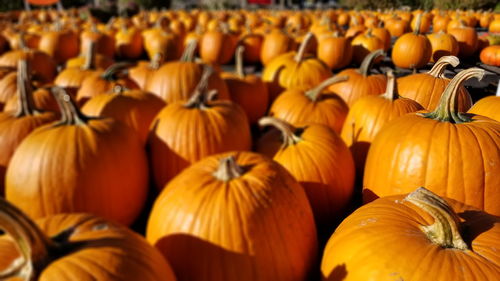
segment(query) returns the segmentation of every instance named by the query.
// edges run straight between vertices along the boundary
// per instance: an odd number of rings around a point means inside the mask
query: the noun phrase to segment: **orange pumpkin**
[[[256,33],[252,32],[251,30],[247,30],[247,32],[239,41],[242,46],[244,46],[244,50],[243,57],[245,63],[252,63],[254,64],[260,62],[260,56],[262,49],[264,39],[263,35]]]
[[[472,106],[468,112],[473,114],[485,116],[500,122],[500,110],[498,110],[500,103],[500,87],[498,85],[496,95],[483,98],[478,101]]]
[[[387,20],[385,23],[385,26],[393,38],[394,37],[399,37],[401,36],[410,30],[410,27],[408,22],[400,18],[399,18],[395,13],[392,18]]]
[[[80,35],[80,53],[87,53],[89,48],[92,43],[96,44],[96,53],[110,58],[114,57],[115,51],[115,38],[112,36],[104,32],[101,32],[93,21],[90,22],[90,27],[82,31]]]
[[[149,81],[154,74],[164,63],[163,55],[161,53],[157,53],[150,61],[139,61],[136,66],[130,68],[128,72],[130,79],[134,81],[139,87],[139,88],[144,90]]]
[[[182,40],[174,33],[168,30],[165,30],[161,25],[161,20],[164,18],[159,18],[156,25],[152,28],[146,30],[142,32],[144,47],[150,59],[153,59],[156,54],[161,54],[164,60],[167,61],[179,59],[182,54],[181,44]]]
[[[351,62],[353,49],[350,40],[344,37],[339,37],[338,32],[334,32],[331,36],[327,36],[320,39],[318,44],[317,53],[318,58],[324,62],[329,68],[334,70],[343,68],[347,66]]]
[[[500,66],[500,45],[492,45],[494,46],[489,46],[483,49],[480,54],[480,61],[486,64],[496,66]]]
[[[272,126],[277,129],[264,134],[258,141],[256,151],[272,158],[286,168],[304,188],[312,208],[318,228],[329,229],[341,218],[349,203],[354,190],[354,162],[349,150],[337,133],[327,126],[318,124],[310,124],[301,128],[297,128],[284,121],[271,117],[264,117],[259,122],[260,126]]]
[[[393,62],[397,67],[404,68],[414,68],[412,69],[420,68],[426,65],[429,61],[431,57],[432,53],[432,48],[431,44],[425,35],[420,34],[420,29],[417,27],[413,33],[407,33],[398,38],[394,44],[392,52],[392,58]],[[422,13],[417,16],[419,22],[422,17]],[[420,23],[417,23],[417,26],[420,26]]]
[[[412,22],[411,20],[410,26],[412,31],[416,31],[418,28],[419,32],[417,33],[421,33],[420,32],[424,34],[429,32],[432,21],[431,20],[428,13],[419,13],[417,16],[413,17]],[[419,17],[421,18],[419,21]]]
[[[199,83],[188,102],[178,101],[168,104],[157,116],[153,122],[148,141],[148,148],[150,163],[155,184],[158,190],[164,189],[165,184],[185,168],[207,156],[218,153],[234,150],[251,150],[251,138],[248,120],[243,109],[233,102],[222,100],[215,100],[216,90],[208,90],[208,80],[214,70],[210,67],[206,66]]]
[[[500,218],[450,199],[443,199],[422,187],[407,195],[381,198],[358,209],[343,221],[329,240],[326,246],[321,263],[322,281],[342,280],[346,281],[369,280],[411,280],[415,281],[438,280],[494,280],[499,275],[500,257],[496,250],[500,245],[498,238],[500,234]],[[411,255],[404,259],[400,258],[403,252]],[[455,270],[458,265],[462,270]]]
[[[370,148],[366,162],[363,186],[363,195],[365,202],[373,200],[377,196],[381,197],[408,192],[417,187],[424,185],[432,191],[483,210],[494,215],[500,215],[497,190],[500,185],[500,178],[496,176],[500,173],[500,123],[482,116],[457,112],[455,107],[459,86],[467,79],[473,77],[482,78],[484,70],[472,68],[458,73],[449,84],[442,95],[439,106],[433,112],[408,114],[395,120],[383,128],[375,138]]]
[[[459,56],[463,58],[469,57],[473,55],[476,51],[478,47],[478,38],[477,33],[474,28],[466,26],[462,24],[457,27],[449,29],[448,33],[454,36],[458,43],[459,47]]]
[[[6,175],[5,186],[6,199],[20,208],[33,219],[62,213],[83,212],[90,212],[129,226],[138,215],[146,199],[148,182],[147,162],[146,153],[137,135],[126,125],[108,118],[93,118],[83,115],[71,98],[61,87],[54,90],[58,96],[62,115],[60,122],[41,127],[29,134],[18,147],[11,159]]]
[[[366,33],[358,35],[352,40],[353,52],[353,59],[355,63],[360,64],[362,63],[364,59],[368,54],[372,52],[380,49],[384,49],[384,42],[378,37],[372,35],[372,29],[368,29]]]
[[[138,28],[132,27],[128,28],[124,24],[117,32],[115,35],[115,46],[116,54],[120,57],[126,59],[138,59],[142,55],[143,51],[143,40],[141,32]]]
[[[175,281],[176,279],[170,266],[156,249],[148,244],[141,236],[118,224],[87,214],[65,214],[52,216],[34,221],[11,204],[0,198],[0,228],[8,234],[0,236],[0,280],[61,280],[65,278],[84,280],[119,281],[132,280],[157,281]]]
[[[440,102],[441,95],[450,82],[450,80],[444,76],[445,67],[452,64],[453,68],[459,64],[458,58],[451,56],[445,56],[440,58],[429,72],[414,74],[397,79],[399,92],[401,96],[417,101],[420,104],[427,110],[434,110]],[[463,86],[459,86],[458,93],[457,108],[461,113],[466,111],[472,106],[472,100],[467,90]]]
[[[56,63],[61,64],[66,62],[69,58],[76,57],[79,53],[79,39],[77,34],[70,30],[64,30],[60,27],[56,27],[55,29],[50,31],[44,32],[41,36],[39,44],[38,49],[48,54],[54,59]]]
[[[295,49],[295,42],[289,35],[284,32],[280,30],[273,29],[273,30],[264,36],[260,57],[261,62],[265,66],[269,64],[272,60],[278,57]]]
[[[441,57],[446,56],[458,56],[459,46],[457,40],[452,35],[442,32],[437,33],[433,33],[426,36],[431,44],[432,48],[431,62],[437,62]]]
[[[233,57],[236,48],[237,42],[235,36],[226,29],[224,23],[221,28],[223,30],[216,30],[205,32],[202,36],[200,43],[200,57],[204,62],[216,64],[220,65],[229,63]]]
[[[353,105],[355,101],[361,97],[368,95],[378,95],[384,93],[387,79],[384,74],[369,75],[370,71],[375,59],[386,54],[381,50],[373,52],[366,56],[359,69],[346,69],[337,74],[340,76],[346,76],[350,78],[348,80],[340,83],[332,84],[328,89],[339,95],[349,106]]]
[[[179,175],[164,189],[155,202],[148,223],[146,235],[148,241],[159,249],[171,264],[175,274],[179,280],[242,281],[304,281],[315,262],[317,251],[317,242],[314,218],[304,190],[297,182],[281,165],[259,154],[248,152],[232,152],[227,154],[210,156],[191,166]]]

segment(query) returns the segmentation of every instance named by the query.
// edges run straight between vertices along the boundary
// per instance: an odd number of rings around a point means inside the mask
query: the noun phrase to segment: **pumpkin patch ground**
[[[406,1],[409,7],[398,7],[399,1],[366,1],[344,0],[334,4],[323,1],[228,1],[211,1],[192,4],[182,1],[26,1],[26,11],[19,1],[0,1],[0,217],[0,280],[195,281],[394,281],[500,280],[500,6],[493,10],[496,1],[476,1],[471,5],[445,1]]]

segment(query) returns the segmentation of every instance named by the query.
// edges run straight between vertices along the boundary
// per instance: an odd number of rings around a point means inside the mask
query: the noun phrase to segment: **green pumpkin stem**
[[[127,73],[129,68],[133,66],[134,64],[126,62],[120,62],[114,64],[110,66],[101,74],[101,78],[108,81],[114,81],[119,79],[119,76],[128,74]]]
[[[243,45],[241,45],[237,47],[235,56],[236,64],[236,73],[240,78],[244,78],[245,76],[243,59],[243,55],[245,48]]]
[[[94,41],[90,41],[90,42],[86,51],[84,55],[85,60],[82,69],[85,70],[89,70],[96,69],[95,65],[97,48],[97,43]]]
[[[203,71],[202,76],[198,84],[190,98],[184,105],[187,108],[193,108],[204,109],[209,107],[207,103],[212,101],[216,98],[217,94],[217,90],[208,90],[208,84],[210,76],[214,73],[214,68],[208,65],[203,65]]]
[[[392,70],[389,70],[387,73],[387,84],[385,93],[381,96],[383,97],[391,101],[392,101],[398,98],[399,96],[397,86],[396,79],[394,75]]]
[[[364,76],[368,76],[376,58],[380,56],[386,56],[385,52],[381,49],[372,52],[365,57],[362,62],[359,69],[358,68],[358,72]]]
[[[464,82],[468,79],[475,77],[480,81],[484,75],[485,71],[481,69],[477,68],[470,68],[460,72],[453,78],[445,89],[441,96],[439,104],[433,112],[421,114],[420,115],[426,118],[430,118],[441,122],[462,123],[471,122],[472,120],[470,117],[461,113],[456,111],[456,104],[457,94],[460,88]]]
[[[309,98],[314,102],[315,101],[320,97],[323,90],[333,84],[346,81],[348,80],[348,76],[334,76],[325,80],[319,84],[319,85],[312,89],[306,92],[305,95]]]
[[[296,54],[294,58],[295,61],[299,63],[303,61],[307,50],[307,48],[311,41],[314,36],[312,32],[308,32],[303,39],[303,40],[300,45],[299,49]]]
[[[277,118],[266,116],[268,117],[263,117],[258,121],[258,125],[261,127],[271,126],[279,130],[282,136],[283,141],[282,148],[285,148],[289,146],[294,145],[301,141],[300,136],[296,134],[297,131],[295,127],[283,120]]]
[[[50,249],[54,247],[53,243],[31,219],[16,207],[4,199],[0,197],[0,228],[8,234],[14,241],[21,255],[20,257],[13,261],[9,267],[0,272],[0,280],[5,280],[16,277],[25,280],[33,281],[38,280],[38,276],[49,261],[50,257]]]
[[[187,44],[187,45],[181,57],[180,61],[185,62],[193,62],[195,61],[195,57],[194,54],[198,44],[198,41],[195,39],[191,39]]]
[[[221,181],[227,182],[240,177],[244,174],[244,172],[243,168],[239,166],[236,162],[235,157],[231,155],[232,156],[225,157],[221,159],[220,160],[218,169],[213,173],[213,176],[217,179]]]
[[[60,121],[55,126],[62,125],[82,125],[87,124],[87,122],[93,118],[85,115],[81,112],[72,97],[68,94],[64,88],[60,87],[53,87],[52,92],[59,106],[61,113],[61,117]]]
[[[419,13],[417,16],[416,20],[416,24],[414,32],[415,35],[419,35],[420,33],[420,28],[422,20],[424,13]]]
[[[29,73],[29,64],[27,60],[23,59],[18,61],[17,77],[18,97],[18,109],[15,115],[18,118],[25,116],[34,115],[38,113],[33,100],[32,90],[30,82]]]
[[[431,75],[437,78],[445,78],[444,73],[446,66],[451,65],[455,68],[460,62],[458,58],[454,56],[443,56],[434,64],[430,71],[427,72],[427,74]]]
[[[469,248],[462,238],[460,232],[460,222],[458,216],[444,199],[421,186],[420,188],[406,196],[404,200],[409,202],[415,205],[431,215],[434,219],[434,224],[426,226],[421,226],[421,228],[432,242],[439,245],[444,248],[451,248],[461,250],[466,250]]]

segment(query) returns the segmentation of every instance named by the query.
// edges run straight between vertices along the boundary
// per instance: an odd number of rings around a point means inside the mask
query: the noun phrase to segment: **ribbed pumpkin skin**
[[[210,155],[235,150],[251,150],[251,137],[247,118],[242,108],[230,101],[215,101],[210,103],[207,109],[186,108],[182,102],[177,102],[169,105],[159,112],[151,126],[151,132],[148,139],[148,148],[150,164],[156,187],[161,190],[165,185],[169,181],[185,168],[194,163]]]
[[[334,94],[324,93],[317,101],[313,101],[305,95],[304,91],[292,89],[284,92],[274,101],[269,111],[269,115],[285,121],[296,127],[302,127],[307,125],[310,123],[322,124],[327,126],[334,130],[335,132],[340,133],[349,109],[346,103],[338,96]]]
[[[234,280],[249,281],[303,281],[314,262],[317,249],[317,241],[313,215],[305,194],[302,188],[285,169],[275,162],[258,154],[246,152],[237,152],[208,157],[185,170],[166,187],[155,202],[147,227],[147,239],[161,251],[171,264],[176,276],[179,280],[202,281],[230,281]],[[212,174],[217,170],[221,157],[234,155],[238,165],[244,167],[245,173],[240,177],[226,182],[218,180]]]
[[[488,117],[492,119],[500,122],[500,97],[496,96],[491,96],[482,99],[477,102],[472,106],[468,112],[469,113],[471,113]]]
[[[374,138],[383,127],[392,120],[411,112],[415,112],[424,108],[416,102],[412,100],[404,98],[398,98],[394,100],[390,100],[380,96],[367,96],[359,99],[350,109],[341,132],[341,136],[343,140],[350,149],[354,158],[356,166],[357,176],[362,179],[364,166],[369,147]]]
[[[404,196],[395,196],[379,199],[358,209],[342,222],[328,242],[324,252],[321,267],[323,281],[341,280],[346,281],[379,280],[445,281],[449,280],[466,281],[494,280],[500,274],[499,265],[500,256],[498,252],[500,231],[500,222],[498,218],[482,212],[453,200],[447,199],[452,208],[465,220],[463,229],[467,229],[468,235],[463,238],[470,243],[472,250],[447,249],[432,243],[427,237],[420,227],[430,225],[434,222],[433,218],[423,210],[408,202],[403,201]],[[468,241],[466,237],[473,238]]]
[[[271,32],[264,36],[264,39],[262,45],[260,56],[261,61],[263,65],[269,64],[273,59],[294,49],[295,45],[295,41],[287,34],[280,30],[275,29],[271,31]]]
[[[203,68],[202,64],[187,62],[170,62],[159,68],[152,76],[146,84],[145,88],[146,90],[159,96],[168,104],[179,101],[187,101],[196,87],[202,76]],[[230,96],[227,86],[217,73],[213,73],[209,79],[208,90],[215,89],[218,91],[218,99],[229,100]]]
[[[370,95],[378,95],[384,93],[386,86],[387,81],[386,76],[382,74],[378,75],[372,75],[364,76],[359,73],[357,69],[346,69],[337,74],[337,76],[348,76],[349,78],[347,81],[336,83],[330,86],[329,85],[329,90],[337,94],[347,103],[349,107],[353,105],[356,100],[363,96]]]
[[[37,220],[37,224],[46,235],[53,237],[68,229],[74,229],[68,240],[72,242],[80,242],[85,243],[79,250],[69,253],[53,261],[46,266],[37,280],[42,281],[77,280],[88,281],[92,280],[109,281],[141,280],[148,281],[172,281],[176,280],[171,268],[157,250],[147,244],[143,238],[124,227],[87,214],[63,214]],[[9,238],[0,236],[0,270],[6,267],[18,256],[16,247]]]
[[[381,130],[372,143],[367,158],[363,185],[365,202],[373,200],[373,194],[379,197],[407,193],[420,186],[424,186],[436,194],[457,200],[474,207],[482,209],[493,215],[500,215],[500,211],[498,187],[500,186],[500,159],[500,123],[491,120],[477,115],[473,117],[474,121],[460,124],[456,124],[420,117],[416,113],[412,113],[395,120]]]
[[[336,132],[327,126],[315,124],[311,124],[306,127],[300,136],[301,142],[281,148],[283,144],[282,136],[274,130],[264,135],[257,144],[257,151],[272,158],[285,167],[304,188],[314,213],[316,221],[319,227],[326,227],[330,226],[341,217],[353,193],[355,172],[353,158],[348,148]]]
[[[498,45],[492,45],[494,46],[489,46],[483,49],[480,54],[480,60],[484,63],[490,65],[496,66],[500,66],[500,46]]]
[[[450,79],[437,77],[426,73],[420,73],[418,74],[414,74],[403,77],[397,79],[397,85],[399,93],[402,97],[408,98],[416,101],[426,109],[429,110],[434,110],[439,103],[442,94],[451,80]],[[466,112],[472,105],[472,100],[467,90],[462,86],[460,86],[457,96],[458,110],[460,112]]]
[[[455,56],[458,54],[459,50],[458,42],[456,40],[453,36],[445,33],[435,33],[427,35],[432,47],[432,51],[431,62],[437,62],[441,56],[448,56],[450,55]]]
[[[51,92],[49,88],[39,88],[33,91],[33,96],[35,107],[40,110],[54,112],[58,113],[60,111],[57,102]],[[5,112],[10,111],[14,111],[18,110],[19,106],[18,96],[16,95],[10,98],[5,104],[3,111]]]
[[[402,68],[420,68],[426,65],[430,60],[432,53],[432,48],[431,44],[427,38],[423,35],[417,35],[413,33],[408,33],[398,38],[394,44],[392,52],[392,59],[395,65]]]
[[[97,119],[89,121],[86,125],[64,125],[56,126],[48,125],[37,129],[25,138],[12,157],[6,176],[6,198],[21,209],[32,218],[39,218],[61,213],[82,212],[90,212],[127,225],[131,224],[140,212],[146,198],[148,177],[146,155],[139,139],[131,129],[124,125],[111,119]]]
[[[344,37],[328,37],[323,39],[319,40],[317,52],[318,58],[322,60],[331,69],[338,69],[342,68],[346,66],[351,62],[353,51],[350,40]]]
[[[57,66],[53,59],[47,54],[43,52],[30,50],[31,51],[17,50],[13,50],[3,54],[0,58],[0,66],[10,67],[17,68],[18,61],[22,59],[26,59],[29,61],[31,68],[31,74],[33,75],[33,79],[43,84],[51,82],[56,77],[57,73]]]
[[[12,72],[3,77],[0,81],[0,107],[3,107],[7,103],[9,99],[16,96],[17,88],[17,74],[16,72]]]
[[[78,55],[79,51],[79,40],[78,35],[70,31],[50,31],[45,33],[41,36],[39,44],[38,49],[50,55],[58,64],[66,62],[69,59]]]
[[[119,120],[133,129],[137,134],[142,142],[145,143],[147,139],[151,122],[153,121],[159,111],[166,105],[165,102],[155,95],[139,90],[127,90],[123,93],[109,94],[96,96],[89,100],[82,108],[82,112],[90,116],[97,116],[114,118],[115,120]]]

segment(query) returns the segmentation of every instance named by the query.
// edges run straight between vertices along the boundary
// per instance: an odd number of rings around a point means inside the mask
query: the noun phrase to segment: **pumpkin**
[[[41,127],[29,134],[18,147],[13,156],[6,173],[5,187],[6,199],[16,205],[32,218],[39,218],[62,213],[89,212],[129,226],[138,215],[145,201],[148,188],[148,174],[146,154],[138,136],[128,126],[109,118],[92,118],[81,113],[69,95],[61,88],[54,89],[61,107],[61,121]]]
[[[227,28],[226,24],[222,24],[220,30],[209,31],[204,33],[200,41],[200,50],[199,50],[201,59],[205,62],[210,63],[221,65],[222,64],[226,64],[230,62],[235,52],[237,41],[235,37]]]
[[[498,109],[500,105],[500,86],[497,86],[497,91],[495,96],[490,96],[483,98],[478,101],[472,106],[468,112],[473,114],[485,116],[500,122],[500,112]]]
[[[104,70],[94,71],[84,77],[85,78],[81,81],[81,85],[77,92],[77,96],[76,97],[79,104],[83,104],[92,97],[110,92],[116,85],[120,85],[130,89],[138,89],[139,87],[136,83],[127,76],[127,70],[131,65],[128,63],[116,63]]]
[[[266,133],[258,140],[256,151],[272,158],[285,167],[304,188],[312,208],[317,226],[321,229],[329,229],[341,218],[349,203],[354,189],[354,161],[348,148],[336,132],[324,125],[316,124],[310,124],[301,128],[296,128],[288,123],[279,119],[271,117],[265,117],[259,120],[259,126],[271,126],[277,129]]]
[[[0,107],[3,108],[4,106],[8,101],[10,99],[15,96],[18,89],[17,88],[17,73],[14,71],[12,71],[9,73],[0,80]]]
[[[429,72],[414,74],[397,79],[399,92],[401,96],[414,100],[421,104],[425,109],[432,110],[436,108],[440,101],[441,96],[444,90],[450,82],[450,80],[444,76],[445,67],[449,65],[456,67],[459,63],[458,58],[451,56],[444,56],[437,61]],[[472,100],[467,90],[461,85],[458,90],[457,104],[459,112],[465,112],[472,106]]]
[[[226,83],[230,93],[232,101],[240,105],[247,115],[250,124],[255,124],[267,111],[269,100],[267,87],[259,77],[255,75],[245,75],[243,65],[243,60],[245,47],[241,45],[236,50],[236,74],[228,73],[222,73],[222,77],[225,82]]]
[[[378,95],[384,93],[387,79],[385,75],[381,74],[369,75],[370,71],[375,59],[386,54],[381,50],[377,50],[366,56],[359,69],[354,69],[352,68],[344,70],[338,73],[338,76],[346,76],[350,78],[343,82],[332,84],[329,88],[329,90],[337,94],[346,102],[348,106],[352,106],[356,100],[363,96],[370,95]]]
[[[277,29],[273,29],[273,30],[264,36],[260,56],[261,61],[264,66],[268,65],[272,60],[278,57],[295,49],[295,41],[287,34],[281,30]]]
[[[144,90],[149,81],[154,74],[164,63],[163,55],[161,53],[157,53],[150,61],[139,61],[136,66],[131,67],[128,71],[130,79],[134,81],[139,87],[139,88]]]
[[[384,42],[378,37],[372,35],[372,29],[368,29],[366,33],[358,35],[352,40],[353,52],[353,61],[358,64],[361,64],[364,59],[368,54],[372,52],[380,49],[384,49]]]
[[[78,55],[79,53],[79,39],[77,34],[70,30],[64,30],[56,21],[56,25],[54,29],[46,32],[42,33],[38,47],[39,50],[44,52],[51,56],[57,64],[61,64],[65,63],[69,59]]]
[[[80,52],[84,54],[88,52],[88,49],[92,43],[96,44],[96,53],[102,55],[106,57],[113,58],[115,53],[115,41],[114,37],[104,32],[99,31],[94,21],[90,21],[90,27],[82,31],[80,35]]]
[[[441,196],[446,196],[498,216],[500,212],[497,195],[500,178],[496,176],[500,173],[500,123],[482,116],[457,112],[455,106],[459,87],[467,79],[473,77],[482,78],[484,70],[472,68],[458,73],[448,85],[443,94],[438,107],[433,112],[408,114],[395,120],[383,128],[373,141],[367,156],[363,186],[363,198],[366,203],[377,196],[381,197],[390,195],[406,193],[419,186],[425,185],[429,189]]]
[[[437,15],[433,18],[432,25],[433,29],[433,33],[438,33],[443,32],[443,33],[447,31],[447,27],[451,19],[448,15],[444,14],[439,14],[441,15]]]
[[[151,132],[148,139],[148,148],[150,164],[155,184],[158,190],[163,189],[166,183],[191,164],[196,162],[209,155],[234,150],[251,150],[251,138],[248,119],[243,109],[233,102],[222,100],[215,100],[216,90],[208,90],[208,79],[213,73],[213,68],[206,66],[199,83],[189,101],[177,101],[169,104],[159,112],[151,126]]]
[[[144,45],[144,49],[145,49],[150,59],[153,59],[155,55],[160,54],[162,55],[164,60],[167,61],[179,59],[182,53],[181,44],[181,39],[177,35],[170,31],[163,28],[162,29],[161,22],[163,18],[159,18],[156,24],[153,28],[146,30],[142,33]]]
[[[89,214],[64,214],[52,216],[34,221],[21,211],[3,199],[0,199],[0,229],[5,230],[8,235],[0,236],[0,280],[58,280],[67,279],[113,281],[138,280],[157,281],[175,281],[176,279],[170,266],[156,249],[148,244],[145,239],[125,227],[108,221]]]
[[[350,109],[341,132],[341,136],[344,141],[351,151],[356,165],[356,173],[362,181],[362,177],[366,158],[370,145],[374,138],[383,127],[392,120],[411,112],[415,112],[424,108],[421,105],[410,99],[399,97],[395,78],[391,70],[387,74],[387,86],[384,95],[371,95],[362,97],[356,101]]]
[[[120,85],[116,85],[112,94],[99,95],[92,98],[82,107],[82,112],[87,115],[92,116],[96,116],[109,117],[121,121],[125,124],[134,129],[143,143],[145,143],[148,136],[150,126],[157,113],[165,106],[165,102],[155,95],[141,90],[133,90],[125,89]]]
[[[127,28],[127,25],[122,25],[115,35],[115,46],[116,54],[120,57],[126,59],[138,59],[142,55],[143,51],[143,40],[141,32],[138,28],[134,27]]]
[[[500,234],[500,218],[450,199],[441,198],[423,187],[405,196],[403,195],[381,198],[358,209],[343,221],[330,238],[326,246],[321,263],[322,281],[339,280],[349,281],[358,280],[410,280],[417,281],[434,280],[438,281],[451,280],[494,280],[499,275],[500,257],[496,250],[500,245],[498,238]]]
[[[243,59],[245,63],[249,63],[254,64],[260,62],[260,56],[262,49],[264,38],[262,34],[252,32],[251,30],[247,30],[245,35],[239,40],[239,44],[245,47],[244,48]]]
[[[317,53],[318,58],[324,62],[329,68],[335,70],[343,68],[347,66],[351,62],[352,58],[353,49],[350,40],[344,37],[339,37],[338,32],[334,32],[331,36],[324,37],[320,39],[318,44]]]
[[[459,47],[459,57],[465,58],[472,56],[476,52],[478,45],[478,38],[477,33],[474,28],[465,26],[462,22],[458,27],[448,29],[448,33],[454,36],[458,43]]]
[[[47,112],[48,113],[40,112],[35,108],[29,82],[28,62],[25,60],[20,60],[18,69],[17,80],[19,93],[17,96],[18,108],[12,111],[8,110],[0,113],[0,195],[3,195],[6,169],[14,152],[24,138],[28,135],[35,129],[47,123],[54,121],[56,118],[55,114]]]
[[[313,38],[313,33],[308,33],[301,44],[299,50],[296,52],[290,52],[282,55],[274,59],[264,68],[262,75],[262,79],[268,83],[268,87],[271,101],[273,100],[285,89],[291,89],[306,90],[312,88],[331,76],[331,72],[328,67],[319,59],[315,57],[307,56],[305,53],[309,43]]]
[[[410,24],[411,30],[415,32],[418,28],[420,34],[420,32],[424,34],[429,32],[431,24],[431,18],[428,13],[419,13],[418,15],[413,18]],[[419,17],[421,18],[419,22]]]
[[[346,103],[334,92],[326,90],[329,86],[349,79],[345,76],[334,76],[324,81],[316,87],[307,91],[303,91],[295,89],[285,90],[273,103],[269,111],[270,115],[287,122],[296,127],[302,127],[312,123],[316,123],[326,125],[339,134],[349,109]]]
[[[107,56],[98,53],[98,41],[91,41],[86,44],[84,49],[78,57],[70,59],[66,62],[66,69],[71,68],[81,68],[85,70],[107,68],[114,63],[113,59]],[[55,80],[57,81],[58,76]]]
[[[163,65],[155,71],[147,81],[145,86],[145,90],[155,94],[161,98],[169,104],[178,101],[187,101],[197,86],[202,76],[204,65],[194,61],[194,53],[197,43],[196,41],[191,41],[190,45],[186,48],[180,61],[175,61],[167,63]],[[213,89],[217,90],[219,99],[230,100],[230,95],[226,84],[221,78],[217,72],[213,72],[209,80],[209,90]]]
[[[410,27],[408,22],[400,18],[395,14],[394,14],[392,18],[389,19],[385,22],[385,26],[393,38],[394,37],[399,37],[401,36],[410,30]]]
[[[416,25],[417,27],[413,33],[407,33],[398,38],[395,42],[392,51],[392,58],[393,62],[397,67],[404,68],[415,69],[420,68],[426,65],[429,61],[431,57],[432,53],[432,48],[431,44],[425,35],[420,34],[420,30],[419,28],[422,14],[418,14],[418,19]]]
[[[483,49],[480,54],[480,61],[486,64],[496,66],[500,66],[500,45],[492,45],[494,46],[489,46]]]
[[[27,87],[30,91],[33,90],[32,94],[35,108],[39,109],[43,111],[49,111],[59,113],[59,107],[51,91],[51,86],[44,87],[35,89],[31,89],[31,87]],[[3,110],[4,112],[11,111],[15,111],[19,110],[20,106],[19,101],[19,93],[16,91],[16,95],[12,96],[5,104]]]
[[[304,190],[290,174],[279,164],[259,154],[248,152],[234,152],[226,154],[210,156],[191,166],[180,174],[164,189],[155,202],[148,222],[146,234],[147,240],[161,251],[170,263],[178,280],[228,281],[232,280],[249,281],[300,281],[305,280],[316,259],[317,247],[316,231],[313,215]]]
[[[494,17],[496,18],[492,21],[490,23],[488,27],[488,32],[491,33],[500,33],[500,18],[498,18]]]
[[[372,35],[380,39],[383,43],[383,49],[386,51],[388,51],[391,46],[391,35],[387,28],[381,27],[382,26],[378,27],[374,27],[371,31]]]
[[[459,45],[455,38],[451,35],[441,31],[438,33],[433,33],[426,36],[431,44],[432,48],[431,62],[437,62],[441,57],[446,56],[454,56],[458,55]]]

